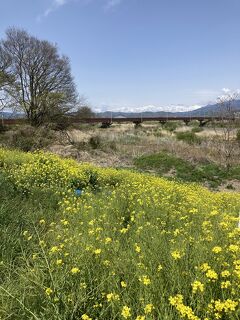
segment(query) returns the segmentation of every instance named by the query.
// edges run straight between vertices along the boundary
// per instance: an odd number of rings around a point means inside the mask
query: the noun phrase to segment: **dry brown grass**
[[[55,144],[48,149],[51,151],[67,157],[71,156],[79,161],[90,162],[104,166],[111,166],[118,167],[131,166],[134,158],[136,158],[146,154],[150,154],[164,151],[195,164],[200,163],[212,162],[222,164],[223,159],[219,151],[219,140],[221,144],[222,131],[221,127],[216,130],[206,127],[202,131],[196,134],[203,139],[202,144],[190,145],[185,142],[177,140],[175,134],[164,129],[158,124],[144,124],[136,129],[133,124],[115,124],[108,129],[94,128],[90,127],[84,131],[75,129],[67,131],[67,138],[60,144]],[[81,147],[82,143],[88,144],[90,137],[99,136],[104,143],[110,146],[109,148],[100,147],[96,150],[89,148],[85,149]],[[240,163],[239,148],[235,149],[232,161],[235,165]],[[191,131],[192,127],[183,125],[175,131]],[[111,143],[117,147],[111,149]]]

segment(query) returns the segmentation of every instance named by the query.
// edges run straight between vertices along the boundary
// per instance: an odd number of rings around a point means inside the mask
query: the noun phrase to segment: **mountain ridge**
[[[137,117],[171,117],[191,117],[196,116],[194,117],[201,116],[215,116],[223,114],[221,113],[227,111],[223,108],[218,105],[220,104],[209,104],[207,105],[194,110],[186,111],[175,112],[167,111],[155,111],[133,112],[110,111],[100,112],[96,113],[97,116],[102,117]],[[236,112],[240,112],[240,100],[236,100],[232,105],[232,111]]]
[[[124,117],[128,118],[153,117],[184,117],[213,116],[217,116],[222,114],[222,112],[227,112],[217,104],[209,104],[194,110],[186,111],[173,112],[169,111],[152,111],[134,112],[116,111],[112,111],[96,112],[96,117],[107,118]],[[22,113],[13,112],[5,111],[7,112],[2,111],[0,114],[0,118],[7,119],[14,119],[23,117]],[[235,112],[240,112],[240,100],[235,100],[232,105],[232,110]]]

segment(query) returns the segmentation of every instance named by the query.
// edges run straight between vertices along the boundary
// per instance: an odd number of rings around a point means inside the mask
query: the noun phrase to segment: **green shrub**
[[[94,136],[92,136],[89,140],[89,144],[93,149],[97,149],[101,147],[102,143],[102,138],[100,136],[96,135]]]
[[[180,140],[181,140],[189,144],[200,144],[201,142],[200,136],[199,138],[194,132],[187,131],[185,132],[177,132],[176,135],[177,139]]]
[[[193,127],[192,130],[193,133],[198,133],[203,131],[204,129],[203,128],[198,126],[199,127]]]
[[[199,127],[199,121],[197,120],[191,120],[188,125],[191,127]]]
[[[164,129],[171,132],[175,131],[179,126],[179,122],[175,121],[167,121],[164,125]]]

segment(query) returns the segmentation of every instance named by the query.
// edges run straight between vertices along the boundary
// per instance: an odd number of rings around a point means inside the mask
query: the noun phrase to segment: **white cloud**
[[[84,5],[86,5],[93,2],[97,2],[97,0],[52,0],[50,6],[45,10],[43,14],[42,14],[37,17],[37,21],[41,23],[42,19],[48,17],[51,13],[66,5],[71,2],[81,1]],[[102,0],[103,4],[103,9],[106,11],[110,10],[121,4],[123,0]]]
[[[73,0],[52,0],[52,2],[50,6],[45,10],[43,14],[42,14],[37,17],[37,21],[40,22],[43,20],[41,19],[48,17],[51,13],[55,11],[59,8],[63,6],[72,1]]]
[[[150,111],[151,112],[158,112],[162,111],[169,112],[178,112],[189,111],[197,109],[201,107],[201,105],[189,105],[191,106],[183,105],[177,105],[161,106],[149,105],[137,107],[135,106],[129,106],[109,105],[103,104],[96,108],[95,107],[95,112],[113,111],[120,112],[133,112],[138,113]]]
[[[222,91],[224,94],[229,95],[239,95],[240,93],[240,89],[235,89],[223,88]]]
[[[234,89],[234,90],[226,88],[223,88],[222,90],[222,94],[219,95],[217,99],[217,101],[223,101],[227,102],[228,101],[232,101],[238,99],[239,99],[240,93],[240,89]]]
[[[232,91],[228,88],[224,88],[222,89],[223,93],[227,94],[231,92]]]

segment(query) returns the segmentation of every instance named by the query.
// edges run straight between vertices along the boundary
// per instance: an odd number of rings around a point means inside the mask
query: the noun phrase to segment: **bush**
[[[176,136],[178,140],[181,140],[189,144],[200,144],[201,142],[200,136],[199,138],[194,132],[186,131],[188,132],[180,132],[176,133]]]
[[[23,151],[27,152],[46,147],[51,143],[53,139],[53,135],[51,131],[52,130],[46,129],[48,128],[42,127],[37,129],[33,127],[29,126],[27,126],[19,129],[13,132],[9,133],[8,137],[6,137],[5,141],[5,145],[8,145],[13,148],[16,148]]]
[[[97,136],[93,136],[89,139],[89,143],[90,145],[93,149],[97,149],[100,148],[102,144],[102,140],[100,136],[96,135]]]
[[[171,132],[175,131],[179,126],[179,122],[175,121],[169,121],[164,124],[164,129]]]
[[[191,120],[188,125],[192,127],[199,127],[199,121],[197,120]]]
[[[236,139],[239,144],[240,142],[240,129],[237,130]]]

